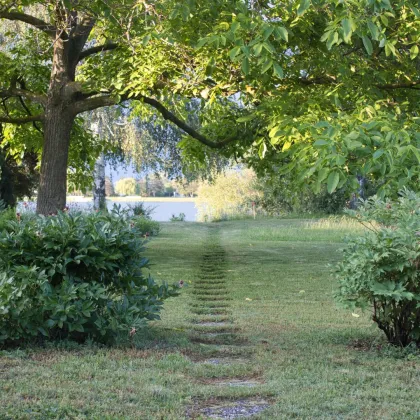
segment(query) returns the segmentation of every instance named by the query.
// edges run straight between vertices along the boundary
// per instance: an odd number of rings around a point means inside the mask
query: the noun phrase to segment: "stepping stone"
[[[208,384],[213,386],[228,387],[239,387],[250,388],[262,385],[262,382],[256,380],[236,379],[216,379],[218,380],[214,380],[207,382]]]
[[[198,414],[200,414],[212,419],[233,419],[250,417],[262,412],[271,406],[268,401],[263,399],[255,398],[253,399],[239,399],[235,401],[219,401],[215,400],[205,401],[200,403],[201,407],[195,408],[194,412],[189,415],[190,418]]]
[[[207,359],[201,360],[196,362],[202,364],[219,365],[223,365],[227,366],[239,364],[247,364],[249,363],[249,359],[237,357],[216,357]]]
[[[195,326],[204,327],[218,327],[231,326],[232,324],[232,323],[220,321],[210,321],[206,322],[201,322],[195,323]]]

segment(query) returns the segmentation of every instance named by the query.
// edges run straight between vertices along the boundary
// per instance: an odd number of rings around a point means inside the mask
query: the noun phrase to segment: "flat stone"
[[[221,357],[219,358],[211,358],[199,361],[198,363],[216,365],[225,365],[242,364],[249,363],[249,359],[242,358],[236,357]]]
[[[224,379],[226,380],[218,380],[210,382],[211,385],[219,386],[224,387],[241,387],[250,388],[255,387],[262,384],[261,383],[261,382],[250,380],[246,380],[234,379],[228,380]]]
[[[211,327],[216,327],[232,325],[231,323],[225,322],[199,322],[201,323],[197,323],[196,326]]]
[[[267,409],[270,405],[266,400],[260,399],[247,400],[243,399],[244,400],[228,401],[210,403],[205,407],[198,410],[199,413],[208,417],[208,418],[221,419],[233,419],[250,417]]]

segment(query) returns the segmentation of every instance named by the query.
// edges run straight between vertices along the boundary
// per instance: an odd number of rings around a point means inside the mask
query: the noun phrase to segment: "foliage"
[[[318,192],[325,186],[330,193],[342,188],[357,190],[357,175],[380,183],[378,193],[392,195],[404,185],[418,189],[420,171],[419,102],[418,75],[420,28],[420,12],[417,1],[398,0],[312,1],[307,0],[279,1],[205,0],[145,2],[80,2],[69,11],[57,1],[54,7],[48,7],[41,0],[11,2],[4,7],[5,15],[29,6],[49,23],[60,25],[63,32],[72,14],[82,17],[94,17],[88,45],[97,47],[108,41],[118,42],[118,48],[103,48],[81,60],[77,68],[77,83],[70,82],[80,109],[112,105],[127,99],[137,100],[135,116],[146,117],[154,124],[156,119],[151,116],[150,105],[183,130],[183,121],[200,131],[201,136],[188,130],[200,143],[194,142],[186,135],[178,142],[179,133],[172,133],[161,143],[164,157],[168,146],[172,151],[179,146],[189,169],[205,168],[215,155],[204,143],[222,149],[218,156],[242,159],[260,175],[289,173],[302,184],[309,184]],[[22,75],[29,92],[45,93],[51,72],[51,41],[44,33],[34,29],[23,29],[21,24],[18,38],[12,31],[4,33],[0,61],[0,89],[7,92],[14,74]],[[71,165],[90,167],[91,158],[100,146],[80,131],[80,121],[75,121],[79,131],[71,143]],[[40,149],[40,134],[30,126],[18,127],[6,123],[8,131],[16,130],[7,137],[18,151],[32,142]],[[14,117],[23,115],[22,105],[16,95],[7,102],[7,113]],[[30,113],[42,112],[42,107],[27,99]],[[85,157],[81,166],[75,158],[78,151]],[[142,150],[140,156],[146,155],[149,150]],[[198,107],[191,112],[192,102]],[[190,122],[187,114],[194,115]]]
[[[158,319],[164,299],[177,294],[176,286],[157,285],[152,278],[143,276],[141,269],[147,266],[147,260],[142,257],[144,251],[143,240],[135,222],[130,224],[128,219],[116,213],[71,214],[61,213],[52,217],[33,216],[9,222],[0,234],[0,342],[5,343],[19,342],[44,335],[51,338],[66,337],[83,340],[89,337],[102,341],[112,341],[118,333],[128,335],[131,330],[143,326],[147,320]]]
[[[6,209],[5,204],[0,201],[0,232],[4,230],[6,227],[9,221],[16,220],[16,214],[14,210],[15,209],[7,208]]]
[[[107,197],[111,197],[115,195],[114,185],[113,185],[112,181],[109,177],[105,177],[105,194]]]
[[[262,210],[270,215],[299,214],[339,214],[348,206],[351,195],[349,190],[345,188],[340,189],[330,194],[324,186],[317,194],[308,186],[297,184],[291,176],[284,175],[277,177],[269,177],[259,178],[256,183],[256,188],[261,192],[257,200],[257,204]]]
[[[221,220],[248,214],[250,211],[253,201],[257,200],[259,193],[255,186],[256,176],[251,170],[233,170],[216,176],[213,182],[205,182],[199,187],[196,205],[198,208],[198,217],[200,220],[213,221]]]
[[[133,178],[123,178],[115,182],[115,192],[120,195],[127,196],[131,196],[135,195],[136,191],[136,180]]]
[[[15,155],[6,144],[1,144],[4,142],[1,123],[0,126],[0,197],[9,207],[15,207],[18,199],[25,197],[31,197],[39,181],[39,175],[37,167],[38,161],[37,153],[26,151]]]
[[[170,219],[171,222],[184,222],[186,220],[186,216],[185,213],[182,212],[178,215],[172,214],[172,215]]]
[[[406,190],[401,192],[398,201],[381,200],[375,197],[365,201],[357,213],[350,213],[369,229],[364,235],[352,238],[344,252],[344,260],[337,266],[336,273],[340,288],[337,297],[339,302],[350,308],[359,308],[373,307],[373,319],[384,332],[391,344],[406,346],[412,342],[420,346],[420,196]]]
[[[156,208],[152,206],[148,206],[143,202],[137,202],[139,203],[132,204],[128,206],[129,210],[131,211],[134,216],[140,216],[145,219],[149,219],[150,220],[153,213],[155,209]]]
[[[160,224],[156,221],[152,220],[148,217],[141,216],[139,217],[134,217],[132,218],[132,222],[141,234],[143,236],[156,236],[159,234],[160,230]]]
[[[230,83],[219,68],[237,65],[243,78],[241,98],[249,115],[239,117],[236,121],[245,123],[255,133],[251,143],[234,146],[237,152],[261,175],[290,173],[300,184],[310,184],[318,192],[324,184],[330,194],[346,185],[354,191],[358,189],[357,176],[363,176],[373,181],[380,181],[378,193],[393,195],[404,185],[418,189],[420,172],[420,144],[418,110],[418,75],[420,28],[420,12],[417,1],[386,1],[358,0],[350,3],[339,1],[303,1],[279,2],[256,2],[231,15],[220,14],[219,25],[212,25],[208,34],[198,43],[207,53],[214,64],[215,77],[220,83],[207,94],[214,95],[223,82]],[[233,89],[235,78],[231,80],[229,87]],[[231,6],[240,9],[239,2]]]

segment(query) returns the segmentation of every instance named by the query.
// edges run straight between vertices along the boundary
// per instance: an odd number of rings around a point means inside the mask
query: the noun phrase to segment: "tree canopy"
[[[304,0],[294,1],[234,0],[142,1],[0,0],[0,19],[9,21],[9,25],[3,33],[0,54],[0,98],[4,101],[0,119],[11,142],[43,148],[39,212],[62,207],[65,176],[57,167],[76,165],[84,149],[94,154],[79,120],[83,113],[105,106],[132,102],[140,116],[157,113],[186,133],[180,145],[185,161],[191,166],[206,164],[209,147],[248,163],[260,174],[293,173],[300,181],[313,183],[315,190],[326,184],[330,192],[350,181],[356,189],[358,176],[380,180],[380,192],[388,193],[403,185],[418,186],[420,167],[420,141],[418,116],[420,12],[416,1],[362,0],[344,1]],[[195,97],[201,105],[195,113],[196,125],[188,123],[188,105]],[[11,31],[10,22],[19,22],[19,30]],[[52,179],[59,187],[51,187]]]

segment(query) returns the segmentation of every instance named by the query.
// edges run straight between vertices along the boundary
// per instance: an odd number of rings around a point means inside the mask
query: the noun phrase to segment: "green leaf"
[[[250,70],[249,59],[246,57],[245,56],[242,62],[242,72],[246,75],[248,75]]]
[[[321,182],[327,178],[329,171],[329,169],[327,168],[322,168],[318,173],[318,181]]]
[[[274,62],[273,65],[273,74],[279,78],[282,79],[284,76],[283,70],[281,66],[276,62]]]
[[[229,55],[230,59],[232,60],[240,53],[241,49],[241,48],[242,47],[238,46],[230,50]]]
[[[410,52],[410,57],[413,61],[416,58],[419,52],[419,48],[418,45],[413,45],[415,46],[411,47]]]
[[[391,42],[387,41],[385,43],[385,53],[387,57],[391,55],[397,55],[397,53],[395,47]]]
[[[273,61],[270,59],[268,59],[268,61],[267,59],[263,65],[261,70],[262,74],[266,73],[272,66],[273,65]]]
[[[263,45],[262,43],[260,43],[256,44],[253,48],[253,49],[255,56],[259,56],[260,55],[262,51]]]
[[[373,159],[375,160],[377,159],[384,154],[384,150],[383,149],[380,149],[376,150],[373,154]]]
[[[309,0],[301,0],[301,1],[297,10],[297,14],[298,16],[302,16],[305,12],[310,6],[311,5],[311,1]]]
[[[330,143],[326,140],[320,139],[318,140],[316,140],[313,145],[315,146],[313,147],[318,147],[327,145]]]
[[[288,32],[286,28],[282,27],[278,27],[276,30],[276,31],[283,40],[287,42],[288,40]]]
[[[273,32],[274,31],[274,27],[273,26],[269,26],[265,28],[263,32],[263,36],[264,40],[267,40]]]
[[[389,21],[387,17],[386,16],[382,14],[381,16],[380,14],[380,18],[384,26],[387,27],[389,25]]]
[[[342,24],[344,39],[345,42],[348,43],[351,41],[352,29],[352,23],[350,19],[343,19],[342,22]]]
[[[258,116],[254,113],[250,114],[242,117],[240,117],[235,121],[240,122],[247,122],[252,120],[256,118]]]
[[[367,36],[363,36],[362,39],[364,46],[368,54],[368,55],[372,55],[373,51],[373,46],[371,41]]]
[[[212,56],[208,63],[206,67],[206,68],[205,72],[207,76],[211,76],[214,70],[215,62],[214,56],[213,58]]]
[[[330,173],[327,180],[327,190],[329,194],[333,193],[336,189],[340,179],[339,173],[336,171],[334,171]]]
[[[258,152],[260,159],[263,159],[265,156],[267,149],[267,147],[265,143],[266,142],[262,142],[259,148]]]
[[[373,21],[368,21],[367,24],[372,37],[372,39],[376,40],[377,42],[379,39],[379,35],[380,33],[378,28],[375,23],[371,22]]]

